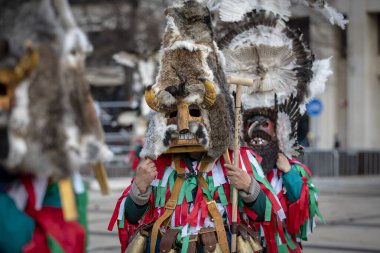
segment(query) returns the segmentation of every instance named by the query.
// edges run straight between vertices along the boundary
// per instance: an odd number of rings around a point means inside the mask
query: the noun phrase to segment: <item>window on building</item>
[[[339,51],[340,55],[342,58],[346,58],[347,56],[347,29],[341,30],[343,29],[337,28],[339,44]]]

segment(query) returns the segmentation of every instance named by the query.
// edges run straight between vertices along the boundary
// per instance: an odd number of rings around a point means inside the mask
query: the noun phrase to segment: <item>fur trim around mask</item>
[[[167,124],[167,120],[164,116],[164,114],[154,112],[151,114],[147,132],[145,136],[145,140],[144,145],[140,153],[140,157],[145,158],[149,158],[153,160],[157,159],[159,155],[165,152],[170,146],[164,144],[165,134],[169,128],[168,128]],[[177,127],[173,125],[171,130],[176,130]]]
[[[20,164],[24,158],[27,152],[27,147],[26,140],[20,136],[26,136],[28,126],[30,122],[29,101],[29,96],[28,96],[30,84],[29,80],[24,80],[18,87],[15,91],[14,97],[17,102],[15,107],[13,109],[10,119],[10,123],[11,129],[9,139],[10,137],[10,148],[7,161],[6,162],[6,166],[11,168],[16,166]]]
[[[232,129],[229,114],[224,96],[222,94],[217,97],[215,104],[211,107],[209,112],[210,124],[210,143],[208,151],[208,155],[213,158],[218,158],[225,152],[232,142],[232,138],[231,129]]]
[[[277,116],[276,129],[276,133],[279,145],[280,150],[289,158],[294,157],[298,157],[299,153],[293,149],[296,144],[297,140],[293,138],[292,137],[292,131],[291,122],[289,117],[286,113],[282,112],[279,112]]]

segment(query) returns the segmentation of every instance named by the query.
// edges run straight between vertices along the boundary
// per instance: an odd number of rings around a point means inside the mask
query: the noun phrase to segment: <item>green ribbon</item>
[[[119,228],[124,228],[124,222],[125,224],[124,220],[125,218],[125,214],[122,215],[122,220],[119,221]]]
[[[58,253],[66,253],[66,252],[54,238],[48,234],[47,235],[47,240],[48,246],[51,252]]]
[[[185,190],[186,198],[187,202],[192,202],[194,201],[193,192],[194,189],[197,188],[198,184],[197,179],[196,177],[191,177],[186,180],[187,184]]]
[[[271,216],[272,204],[269,199],[270,198],[266,198],[265,216],[265,221],[269,221],[271,220]]]
[[[218,186],[220,187],[217,187],[219,198],[220,201],[223,206],[227,206],[228,204],[228,202],[225,194],[224,189],[222,186]]]
[[[305,177],[309,180],[307,181],[311,180],[310,176],[309,175],[303,167],[298,164],[294,164],[294,166],[299,174],[301,174],[302,177]]]
[[[283,233],[285,234],[285,238],[288,246],[289,246],[291,250],[295,250],[296,248],[296,246],[287,233]]]
[[[168,179],[169,184],[170,188],[170,192],[172,192],[175,181],[176,176],[177,172],[174,170],[173,170]]]
[[[244,204],[239,194],[238,195],[238,204],[239,212],[243,212]]]
[[[251,162],[251,166],[255,179],[263,184],[264,184],[264,186],[270,190],[275,196],[276,194],[276,193],[271,185],[265,177],[263,177],[259,176],[259,175],[256,170],[256,169],[252,163]]]
[[[305,224],[301,226],[301,239],[307,241],[307,221],[305,221]]]
[[[210,194],[212,197],[212,199],[217,189],[214,185],[213,177],[212,176],[208,176],[206,179],[206,181],[208,185]]]
[[[185,237],[184,236],[182,243],[181,253],[186,253],[188,249],[190,237],[190,235],[189,235]]]
[[[288,249],[286,244],[280,244],[282,245],[278,245],[278,253],[290,253]]]

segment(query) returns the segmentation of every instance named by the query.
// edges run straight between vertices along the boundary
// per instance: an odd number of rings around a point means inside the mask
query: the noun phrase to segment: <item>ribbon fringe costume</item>
[[[214,228],[216,224],[212,220],[208,207],[211,200],[215,202],[224,224],[231,224],[232,206],[232,188],[226,176],[225,160],[223,156],[214,162],[208,163],[185,161],[183,159],[177,160],[170,155],[164,155],[155,161],[158,171],[157,179],[153,181],[148,203],[142,206],[137,205],[129,195],[134,185],[128,187],[119,199],[109,226],[111,231],[117,220],[122,250],[123,252],[128,245],[129,240],[138,228],[145,224],[149,224],[157,220],[165,211],[165,207],[171,198],[177,177],[181,177],[179,171],[184,171],[185,175],[196,172],[191,176],[185,178],[179,191],[177,202],[173,207],[173,212],[169,218],[169,228],[181,230],[178,234],[178,244],[182,245],[181,252],[187,252],[189,245],[190,236],[198,233],[201,228],[208,227]],[[257,227],[274,237],[276,224],[281,224],[277,213],[284,217],[284,212],[274,190],[266,179],[260,166],[257,161],[254,153],[249,148],[242,148],[240,156],[242,169],[247,171],[249,175],[256,178],[261,190],[258,194],[257,199],[250,203],[243,202],[244,196],[239,198],[238,223],[248,224],[253,227]]]
[[[315,96],[320,94],[324,90],[327,79],[332,73],[330,69],[330,58],[319,60],[314,57],[305,43],[299,31],[292,30],[286,23],[291,15],[290,5],[301,3],[326,15],[330,22],[343,28],[348,22],[343,16],[328,5],[326,1],[292,1],[286,0],[261,2],[254,0],[239,1],[238,5],[235,0],[222,0],[219,11],[222,25],[227,33],[218,43],[225,57],[225,74],[236,79],[248,80],[251,85],[243,90],[242,99],[244,141],[248,147],[262,157],[261,165],[266,179],[275,193],[280,202],[285,215],[282,225],[278,224],[278,230],[274,238],[264,231],[265,246],[269,252],[301,252],[302,248],[301,241],[306,239],[316,226],[315,217],[323,221],[317,202],[319,191],[312,182],[310,170],[296,159],[302,152],[302,147],[298,144],[297,135],[298,123],[305,112],[307,103]]]

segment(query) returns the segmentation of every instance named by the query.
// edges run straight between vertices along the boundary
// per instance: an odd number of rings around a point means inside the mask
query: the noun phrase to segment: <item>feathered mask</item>
[[[301,150],[298,144],[296,134],[299,117],[305,112],[307,104],[311,98],[323,92],[327,78],[333,73],[330,69],[330,58],[320,60],[316,60],[304,42],[302,34],[291,29],[285,23],[290,16],[290,6],[301,1],[273,0],[269,1],[253,0],[223,0],[220,6],[220,14],[222,21],[236,21],[231,27],[230,31],[220,42],[225,59],[225,71],[226,75],[232,75],[253,80],[253,86],[245,89],[242,96],[242,102],[246,117],[245,121],[256,114],[263,114],[272,118],[276,124],[276,136],[279,143],[280,150],[289,157],[298,156]],[[343,26],[348,22],[332,11],[325,1],[303,1],[301,2],[326,13],[333,15],[330,22]]]

